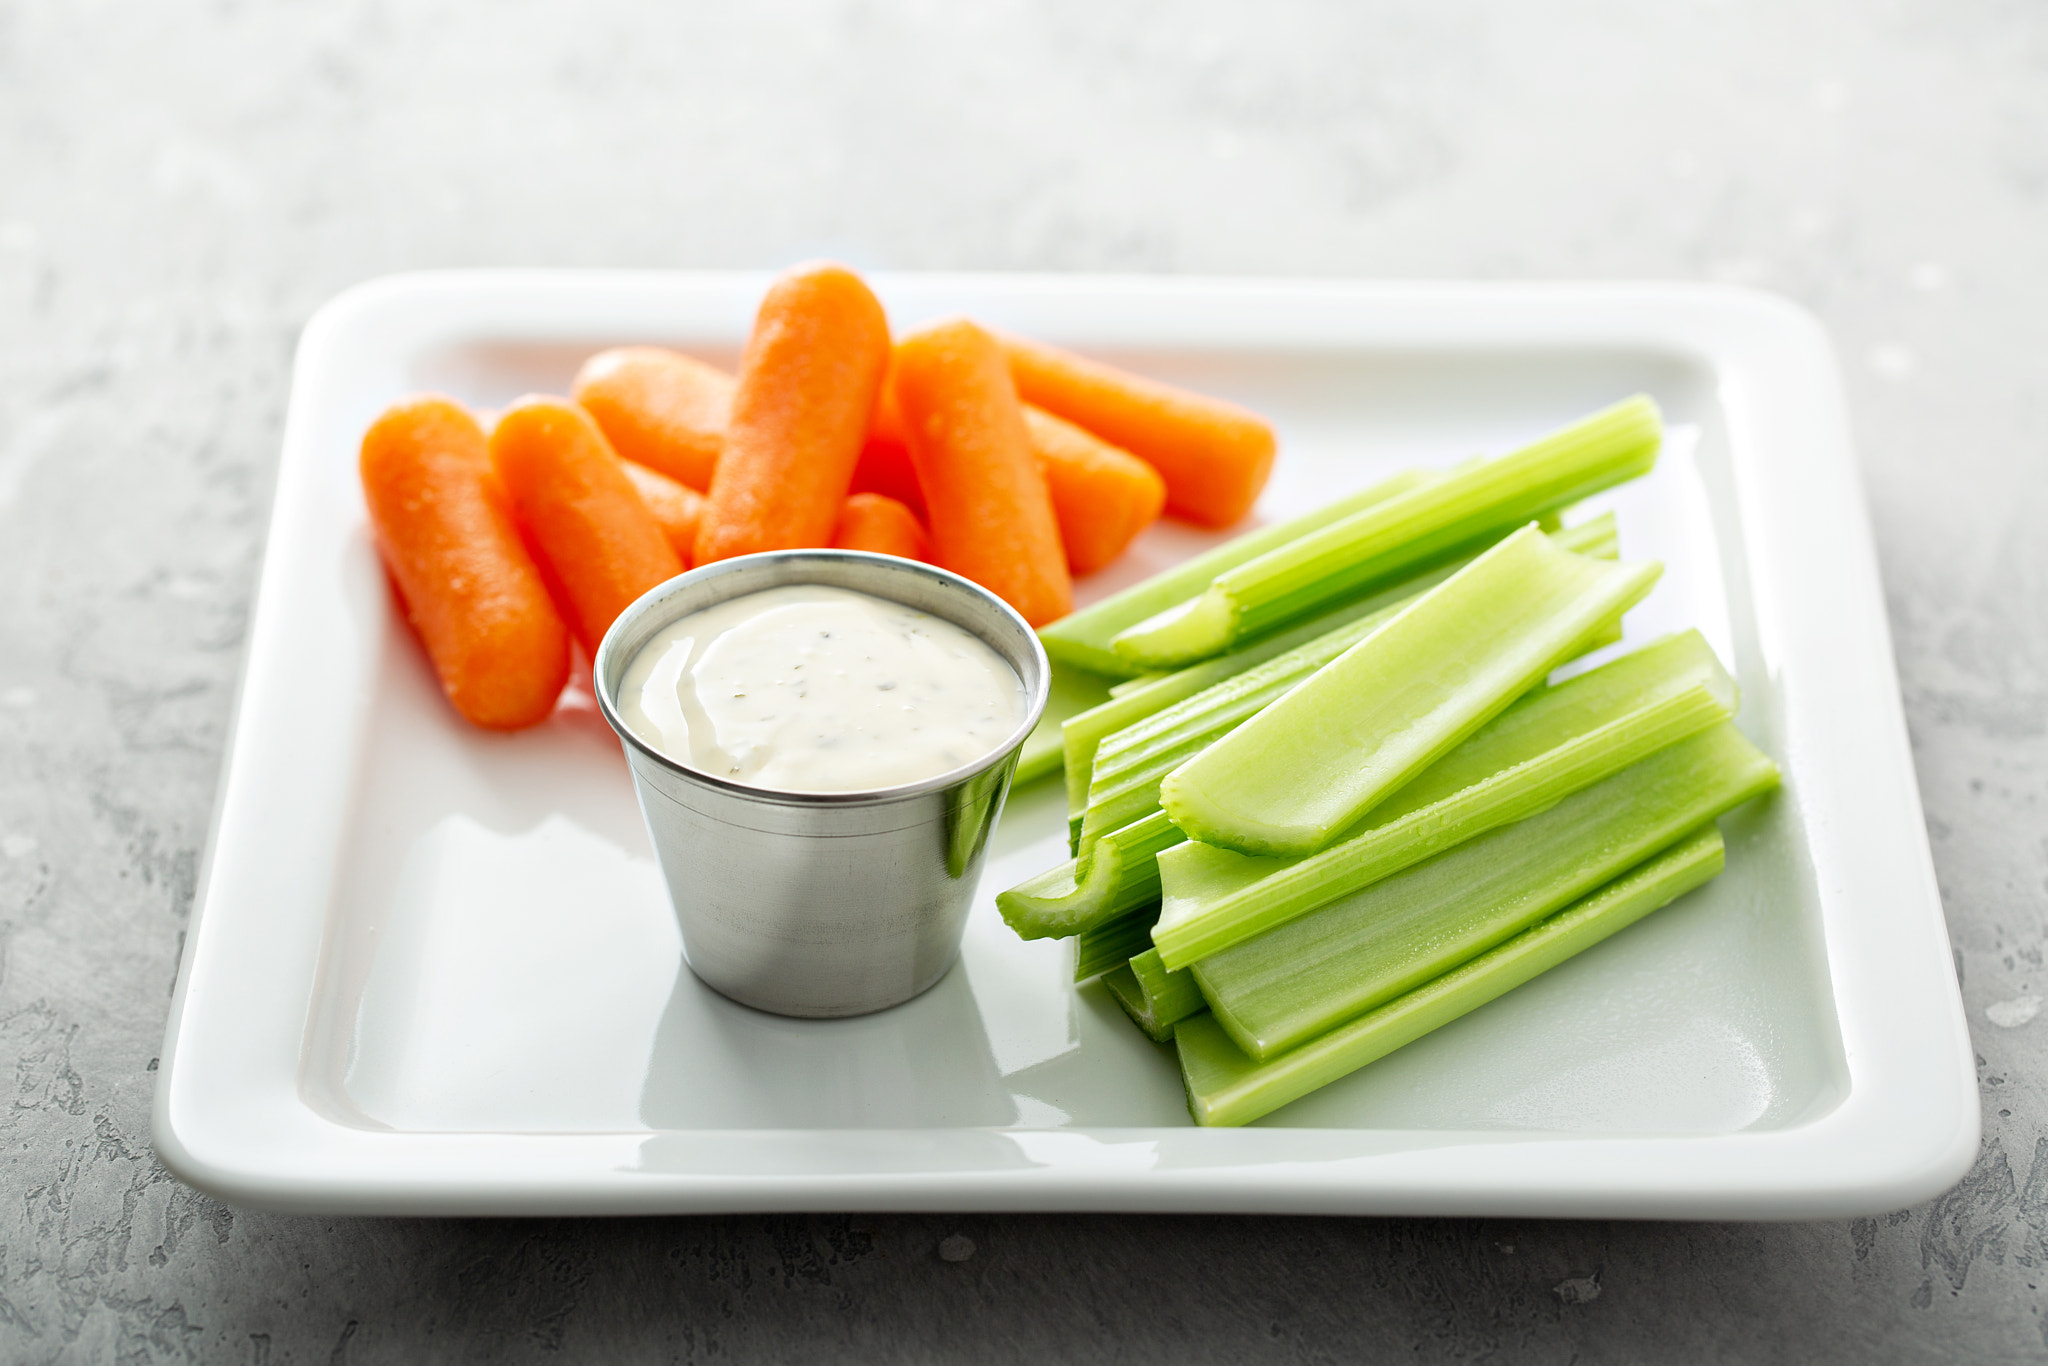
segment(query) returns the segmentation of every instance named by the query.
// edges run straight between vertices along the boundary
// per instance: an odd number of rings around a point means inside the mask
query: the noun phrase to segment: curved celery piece
[[[1355,598],[1316,617],[1234,648],[1226,653],[1170,673],[1151,675],[1112,686],[1110,700],[1068,720],[1062,728],[1069,809],[1077,815],[1086,809],[1095,756],[1104,740],[1152,715],[1258,665],[1303,646],[1335,630],[1401,602],[1449,577],[1464,561],[1459,561],[1416,575],[1390,587]],[[1613,513],[1604,513],[1576,527],[1548,533],[1559,547],[1594,558],[1615,559],[1618,555],[1618,538]]]
[[[1098,840],[1087,856],[1068,861],[997,895],[996,904],[1004,920],[1021,939],[1056,938],[1080,934],[1158,900],[1159,888],[1156,854],[1186,837],[1158,812]]]
[[[1256,857],[1193,841],[1168,848],[1159,857],[1163,906],[1152,936],[1165,964],[1176,969],[1240,943],[1484,832],[1535,813],[1675,741],[1732,716],[1738,703],[1737,687],[1698,632],[1689,629],[1567,680],[1531,691],[1380,803],[1345,837],[1317,855],[1293,859]]]
[[[1190,837],[1253,854],[1306,855],[1324,848],[1375,804],[1511,703],[1646,593],[1662,570],[1658,564],[1609,564],[1562,551],[1532,525],[1503,540],[1257,715],[1164,777],[1158,802]]]
[[[1214,1014],[1241,1049],[1261,1059],[1273,1057],[1428,982],[1560,909],[1733,807],[1777,785],[1777,768],[1726,721],[1664,749],[1526,819],[1495,830],[1243,943],[1204,958],[1191,968]]]
[[[1126,672],[1173,667],[1218,654],[1235,643],[1368,587],[1646,472],[1653,466],[1661,441],[1661,416],[1653,400],[1638,394],[1506,456],[1459,467],[1439,479],[1369,507],[1216,575],[1205,590],[1119,632],[1111,643]]]
[[[1186,598],[1202,593],[1218,574],[1440,477],[1428,471],[1404,471],[1308,513],[1240,536],[1040,629],[1039,636],[1050,658],[1114,677],[1127,677],[1145,671],[1129,664],[1110,647],[1117,633]]]
[[[1514,989],[1710,880],[1722,870],[1724,854],[1719,830],[1709,824],[1574,904],[1447,973],[1289,1051],[1264,1061],[1248,1057],[1211,1016],[1195,1016],[1180,1023],[1174,1034],[1192,1117],[1205,1127],[1247,1124],[1400,1048]]]
[[[1128,963],[1133,956],[1148,951],[1150,927],[1156,917],[1157,905],[1148,903],[1136,910],[1126,913],[1076,935],[1076,963],[1072,980],[1082,983]]]
[[[1083,856],[1096,838],[1160,808],[1160,783],[1169,773],[1275,701],[1385,623],[1416,596],[1410,595],[1210,687],[1100,741],[1090,766],[1090,788],[1072,841]],[[1561,545],[1587,544],[1593,552],[1615,552],[1611,518],[1601,518],[1582,536],[1569,531],[1553,538]],[[1575,655],[1619,639],[1618,617],[1580,643]],[[1438,575],[1424,576],[1432,584],[1450,576],[1457,566],[1446,566]],[[1187,672],[1199,672],[1220,661],[1208,661]]]

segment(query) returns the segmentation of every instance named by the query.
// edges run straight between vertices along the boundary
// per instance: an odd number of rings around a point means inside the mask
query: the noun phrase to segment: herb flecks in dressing
[[[990,646],[957,625],[907,606],[853,591],[820,585],[795,585],[751,593],[682,617],[650,638],[629,663],[618,694],[619,712],[629,729],[645,743],[692,769],[749,786],[793,792],[859,791],[913,783],[974,762],[1001,744],[1020,725],[1028,705],[1016,672]]]

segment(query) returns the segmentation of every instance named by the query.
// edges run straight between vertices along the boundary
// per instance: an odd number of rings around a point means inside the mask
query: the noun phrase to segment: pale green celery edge
[[[1102,982],[1118,1005],[1139,1029],[1155,1042],[1164,1044],[1173,1040],[1177,1021],[1161,1021],[1150,1013],[1143,990],[1127,964],[1108,969],[1101,977]]]
[[[1174,892],[1172,859],[1160,860],[1165,909],[1152,935],[1165,965],[1177,969],[1255,936],[1480,834],[1534,813],[1657,750],[1732,715],[1735,703],[1734,684],[1696,631],[1675,634],[1563,683],[1534,690],[1367,814],[1369,824],[1318,854],[1284,863],[1188,844],[1229,872],[1192,873],[1193,891]],[[1409,806],[1403,799],[1447,765],[1484,774],[1425,802]],[[1551,709],[1561,712],[1539,749],[1500,723]],[[1595,703],[1591,716],[1579,714],[1581,694],[1597,697],[1610,684],[1633,692]],[[1483,756],[1506,745],[1505,762],[1493,768]]]
[[[1149,1013],[1163,1022],[1170,1023],[1209,1009],[1191,973],[1167,968],[1156,951],[1148,949],[1131,957],[1128,964],[1143,994]]]
[[[1202,593],[1174,603],[1118,633],[1111,646],[1127,673],[1189,663],[1228,649],[1236,635],[1263,632],[1276,622],[1313,611],[1317,598],[1337,595],[1522,522],[1548,515],[1597,491],[1642,475],[1653,467],[1661,441],[1661,414],[1648,396],[1635,395],[1496,459],[1471,463],[1429,485],[1368,507],[1220,573]]]
[[[1040,629],[1040,640],[1053,659],[1118,679],[1140,673],[1109,648],[1109,641],[1119,632],[1174,602],[1202,593],[1215,575],[1441,476],[1423,470],[1407,470],[1303,515],[1240,536]]]
[[[1718,827],[1710,823],[1582,900],[1425,985],[1262,1064],[1240,1051],[1212,1015],[1198,1015],[1179,1023],[1175,1035],[1191,1116],[1203,1126],[1234,1126],[1249,1123],[1375,1061],[1503,995],[1709,881],[1724,867],[1724,848]]]
[[[1279,700],[1165,777],[1159,803],[1190,837],[1253,854],[1306,855],[1329,845],[1377,802],[1510,704],[1580,648],[1590,633],[1643,598],[1662,570],[1658,564],[1601,566],[1559,549],[1534,527],[1525,527],[1407,606],[1400,614]],[[1483,653],[1496,666],[1491,679],[1474,678],[1392,713],[1370,715],[1375,679],[1398,678],[1453,650],[1459,658]],[[1388,740],[1372,753],[1372,762],[1331,772],[1328,736],[1333,727],[1354,735],[1363,727]],[[1456,638],[1475,618],[1474,601],[1490,601],[1487,618],[1500,619],[1503,607],[1525,594],[1530,599],[1524,620],[1500,622],[1506,632],[1497,639],[1469,643]],[[1444,692],[1463,695],[1448,704]]]

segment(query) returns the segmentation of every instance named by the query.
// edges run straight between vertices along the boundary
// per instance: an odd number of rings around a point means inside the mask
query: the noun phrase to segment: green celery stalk
[[[1232,652],[1172,674],[1156,675],[1141,686],[1133,687],[1070,719],[1062,726],[1063,754],[1070,812],[1084,811],[1095,757],[1104,739],[1238,674],[1389,605],[1375,598],[1369,598]]]
[[[1184,969],[1174,970],[1167,968],[1156,951],[1148,949],[1131,955],[1128,965],[1140,987],[1150,1016],[1169,1026],[1208,1008],[1192,973]]]
[[[1178,1026],[1175,1036],[1191,1113],[1199,1125],[1222,1126],[1247,1124],[1382,1057],[1510,991],[1710,880],[1723,868],[1723,845],[1718,829],[1709,824],[1581,900],[1449,972],[1291,1050],[1264,1061],[1248,1057],[1211,1015],[1189,1018]]]
[[[1157,852],[1186,838],[1161,812],[1157,812],[1097,840],[1087,855],[1072,859],[997,895],[997,908],[1010,928],[1024,939],[1055,938],[1084,933],[1139,908],[1156,905],[1159,894]]]
[[[1022,746],[1012,784],[1020,785],[1046,775],[1061,767],[1064,757],[1063,725],[1070,719],[1102,704],[1110,695],[1110,680],[1059,661],[1051,661],[1047,705],[1039,721]]]
[[[1157,675],[1148,684],[1128,690],[1072,718],[1061,728],[1070,812],[1085,810],[1094,759],[1104,739],[1213,686],[1407,598],[1428,584],[1401,584],[1391,596],[1373,595],[1215,658],[1170,674]]]
[[[1159,809],[1160,781],[1170,772],[1297,687],[1320,668],[1391,620],[1401,609],[1397,603],[1215,685],[1111,736],[1097,748],[1077,846],[1084,855],[1101,835]]]
[[[1392,499],[1438,477],[1425,471],[1404,471],[1309,513],[1240,536],[1040,629],[1039,636],[1050,657],[1086,670],[1123,678],[1139,673],[1110,647],[1117,633],[1175,603],[1203,591],[1218,574],[1328,526],[1373,505]]]
[[[1140,1029],[1156,1042],[1165,1043],[1173,1039],[1177,1020],[1162,1020],[1153,1014],[1143,990],[1128,964],[1121,964],[1104,973],[1102,980],[1116,1002]]]
[[[1378,503],[1216,575],[1205,590],[1117,633],[1111,644],[1127,672],[1178,666],[1219,653],[1237,642],[1380,582],[1570,504],[1600,490],[1649,471],[1661,442],[1661,417],[1653,400],[1639,394],[1504,457],[1463,466],[1430,483]]]
[[[1156,905],[1149,904],[1082,932],[1076,937],[1076,963],[1073,981],[1081,983],[1128,963],[1133,956],[1147,950],[1151,925],[1156,915]]]
[[[1345,837],[1317,855],[1291,859],[1252,856],[1192,841],[1165,849],[1158,858],[1163,904],[1153,938],[1166,965],[1177,968],[1251,938],[1484,832],[1535,813],[1667,745],[1732,715],[1738,702],[1736,686],[1696,630],[1673,635],[1561,683],[1535,688],[1372,809]]]
[[[1272,1057],[1437,977],[1542,919],[1732,807],[1775,786],[1777,768],[1726,721],[1663,749],[1525,819],[1489,832],[1273,930],[1196,962],[1191,968],[1212,1010],[1240,1047],[1261,1059]]]
[[[1101,833],[1124,826],[1159,808],[1162,779],[1250,718],[1259,713],[1386,623],[1414,599],[1405,598],[1236,675],[1100,741],[1090,768],[1091,780],[1085,807],[1078,822],[1070,819],[1073,846],[1083,857]],[[1583,642],[1575,654],[1619,638],[1618,617]]]
[[[1214,658],[1169,673],[1128,680],[1112,687],[1110,700],[1068,720],[1062,728],[1069,809],[1073,814],[1085,811],[1095,756],[1104,739],[1204,690],[1412,596],[1450,576],[1461,565],[1454,562],[1342,604],[1314,618],[1240,646]],[[1548,533],[1560,547],[1594,558],[1615,559],[1619,551],[1614,516],[1608,512],[1575,527]]]
[[[1659,564],[1609,564],[1562,551],[1532,525],[1506,538],[1266,709],[1174,770],[1160,784],[1159,803],[1189,837],[1254,854],[1302,855],[1319,851],[1389,793],[1502,710],[1645,594],[1661,571]]]

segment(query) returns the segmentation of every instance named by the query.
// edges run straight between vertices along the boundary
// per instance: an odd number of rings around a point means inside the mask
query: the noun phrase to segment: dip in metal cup
[[[921,563],[857,551],[808,549],[771,552],[715,562],[668,581],[633,603],[608,630],[593,664],[599,709],[622,740],[649,833],[679,921],[688,965],[704,983],[742,1004],[789,1016],[835,1017],[865,1014],[909,1000],[936,983],[955,962],[989,836],[1001,812],[1018,752],[1046,706],[1050,666],[1034,632],[1005,602],[963,577]],[[997,748],[968,765],[917,783],[856,792],[798,793],[746,786],[689,768],[655,750],[621,723],[617,705],[619,685],[636,653],[655,633],[684,615],[745,594],[792,584],[830,585],[892,600],[952,622],[984,641],[1015,670],[1027,698],[1025,719]]]

